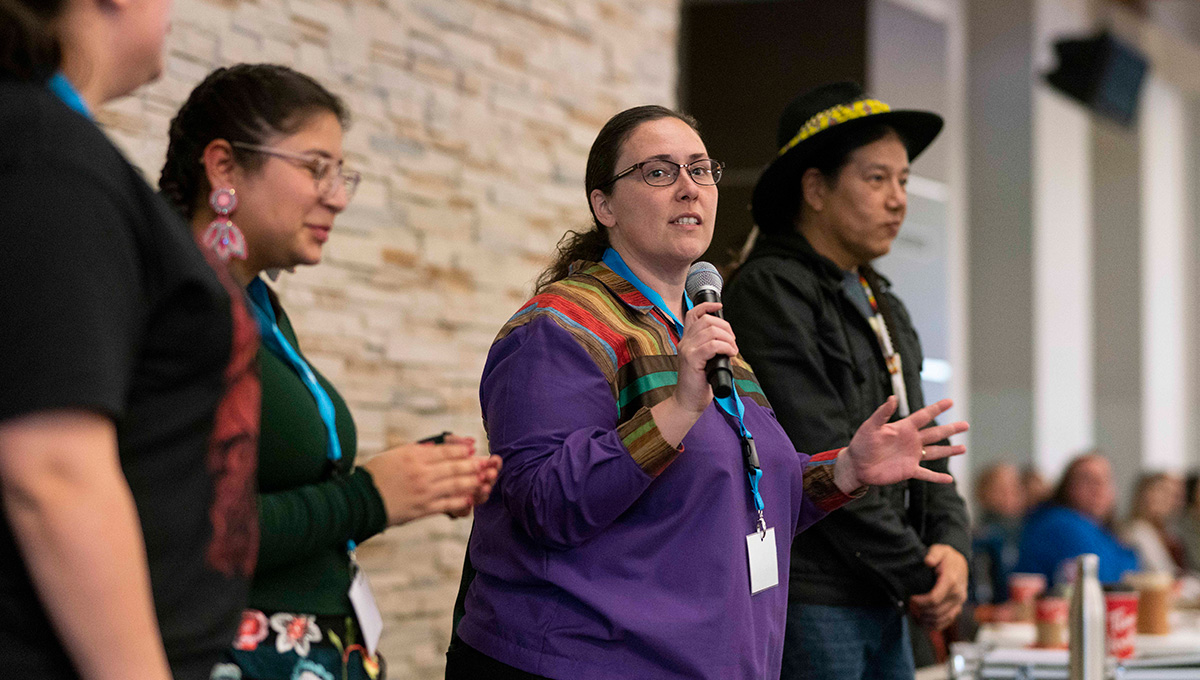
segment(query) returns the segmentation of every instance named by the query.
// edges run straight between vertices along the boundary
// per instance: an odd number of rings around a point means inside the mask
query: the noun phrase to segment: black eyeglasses
[[[663,187],[673,185],[683,170],[687,170],[687,174],[697,185],[712,186],[718,183],[722,175],[723,163],[712,159],[702,159],[683,164],[661,159],[653,159],[638,163],[622,171],[603,184],[600,188],[610,186],[618,180],[640,169],[643,180],[650,186]]]
[[[345,170],[340,163],[320,155],[298,153],[261,145],[238,142],[231,142],[232,146],[250,151],[277,157],[297,163],[309,170],[314,178],[318,195],[325,199],[332,199],[340,189],[345,191],[345,200],[349,202],[361,180],[361,176],[358,172]]]

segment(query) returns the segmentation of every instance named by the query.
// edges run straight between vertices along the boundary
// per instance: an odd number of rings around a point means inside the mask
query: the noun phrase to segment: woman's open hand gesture
[[[897,407],[897,399],[893,395],[859,427],[847,448],[840,452],[835,468],[835,482],[841,490],[848,493],[864,485],[888,485],[911,479],[940,483],[948,483],[954,480],[949,474],[936,472],[920,465],[924,461],[936,460],[965,453],[965,445],[934,445],[934,443],[967,430],[969,424],[961,421],[946,425],[927,427],[937,416],[952,407],[953,402],[947,399],[928,406],[896,422],[888,422]]]

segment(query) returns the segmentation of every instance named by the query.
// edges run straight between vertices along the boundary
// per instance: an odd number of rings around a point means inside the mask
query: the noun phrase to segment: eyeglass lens
[[[317,172],[318,192],[325,197],[333,197],[340,188],[344,188],[346,201],[351,200],[360,181],[359,173],[352,171],[348,172],[340,168],[333,167],[332,163],[327,162]]]
[[[644,180],[652,186],[667,186],[672,184],[676,181],[681,169],[677,164],[668,161],[652,160],[643,164],[641,169]],[[686,169],[692,180],[701,185],[714,185],[719,181],[721,174],[720,164],[710,159],[705,159],[688,164]]]

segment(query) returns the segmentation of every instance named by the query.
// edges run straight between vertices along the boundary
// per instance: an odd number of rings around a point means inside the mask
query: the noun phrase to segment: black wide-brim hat
[[[763,172],[753,190],[751,207],[754,221],[765,232],[791,230],[801,201],[801,177],[809,167],[813,167],[833,142],[864,126],[882,124],[895,129],[904,142],[910,162],[928,147],[943,127],[943,119],[935,113],[916,110],[895,110],[881,101],[869,98],[858,84],[851,82],[839,82],[818,87],[796,97],[783,111],[777,133],[779,149],[777,156]]]

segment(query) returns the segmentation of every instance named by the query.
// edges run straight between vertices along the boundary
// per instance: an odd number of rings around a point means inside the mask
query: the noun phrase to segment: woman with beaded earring
[[[214,257],[210,263],[187,228],[94,123],[91,112],[158,76],[169,7],[168,0],[0,0],[0,184],[6,191],[0,210],[5,239],[0,251],[0,344],[6,351],[0,366],[0,676],[44,680],[207,680],[238,623],[256,558],[257,522],[253,493],[259,388],[253,365],[257,337],[241,293]]]
[[[356,433],[349,409],[334,387],[306,361],[282,304],[259,275],[267,270],[318,264],[336,218],[352,197],[360,175],[343,167],[342,135],[347,116],[343,103],[310,77],[282,66],[245,64],[216,70],[198,85],[170,125],[170,143],[160,182],[162,190],[190,221],[198,238],[227,260],[231,273],[247,291],[264,340],[259,355],[263,388],[259,466],[260,558],[242,624],[228,652],[230,678],[290,679],[307,670],[318,678],[378,678],[382,673],[374,648],[379,629],[371,621],[379,615],[362,603],[353,546],[392,526],[433,514],[465,515],[487,498],[499,468],[499,457],[475,458],[472,438],[448,436],[443,443],[409,444],[391,449],[355,466]]]

